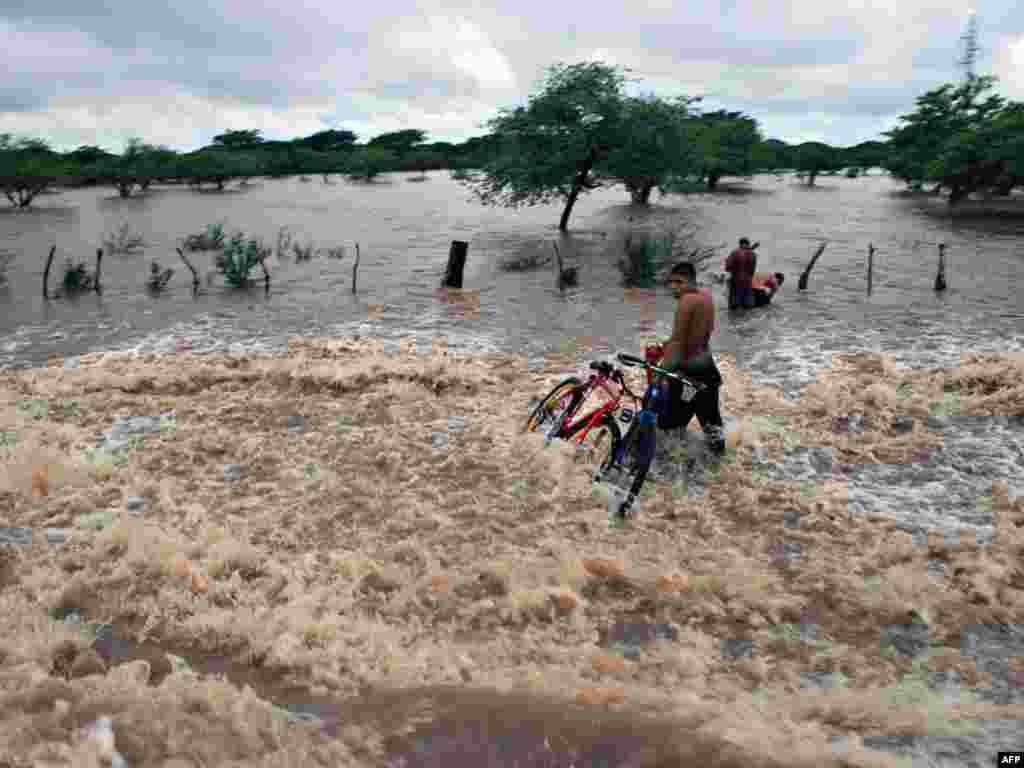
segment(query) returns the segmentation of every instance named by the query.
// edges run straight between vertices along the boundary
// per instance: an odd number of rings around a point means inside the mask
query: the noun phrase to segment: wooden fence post
[[[939,254],[938,265],[938,270],[934,284],[934,290],[937,292],[945,291],[947,287],[945,273],[945,243],[940,243],[938,247]]]
[[[468,247],[468,242],[464,241],[454,240],[451,243],[446,274],[443,283],[444,287],[460,289],[463,287],[463,273],[467,255]]]
[[[101,278],[101,266],[103,255],[103,249],[97,249],[96,260],[96,265],[94,279],[94,289],[96,293],[102,293],[102,290],[100,282]]]
[[[869,244],[868,254],[867,277],[867,292],[870,297],[872,292],[873,272],[873,260],[875,251],[873,244]]]
[[[360,247],[359,243],[356,243],[356,256],[353,267],[351,291],[353,295],[356,293],[357,270],[360,262]]]
[[[48,299],[48,279],[56,249],[56,244],[51,249],[44,269],[43,278],[43,295],[44,299]]]
[[[197,271],[191,263],[185,256],[181,248],[175,248],[179,256],[193,275],[193,289],[196,290],[200,287],[200,280]]]

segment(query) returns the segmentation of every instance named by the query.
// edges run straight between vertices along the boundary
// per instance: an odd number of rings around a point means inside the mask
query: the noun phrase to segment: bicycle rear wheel
[[[525,426],[525,432],[549,431],[558,423],[572,417],[576,412],[584,399],[584,394],[581,390],[581,381],[575,377],[568,377],[555,386],[530,413]],[[560,433],[553,437],[564,437]]]

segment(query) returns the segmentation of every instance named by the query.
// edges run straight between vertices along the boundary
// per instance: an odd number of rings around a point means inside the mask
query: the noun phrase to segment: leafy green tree
[[[741,113],[719,110],[698,115],[690,120],[691,140],[696,147],[700,157],[700,175],[705,180],[709,191],[715,191],[721,178],[728,176],[746,176],[753,172],[755,165],[755,149],[762,139],[756,120]]]
[[[423,143],[426,139],[426,132],[418,129],[406,129],[382,134],[372,139],[367,143],[367,147],[377,149],[390,151],[399,156],[408,153],[414,147]]]
[[[422,147],[415,149],[407,155],[401,159],[399,170],[406,171],[416,170],[425,175],[428,170],[437,170],[445,167],[446,163],[445,157],[439,152]]]
[[[354,132],[346,130],[327,129],[295,141],[297,145],[321,152],[342,150],[352,148],[358,138]]]
[[[264,140],[260,135],[261,131],[258,129],[250,130],[233,130],[214,136],[213,141],[214,146],[233,150],[242,149],[250,149],[263,144]]]
[[[574,206],[580,194],[600,186],[594,175],[597,165],[622,143],[624,75],[617,69],[603,63],[590,62],[569,65],[559,64],[552,66],[540,91],[529,98],[528,106],[504,110],[487,124],[500,149],[493,158],[484,163],[480,172],[462,181],[471,187],[479,201],[486,205],[503,205],[509,207],[547,203],[559,198],[565,202],[559,225],[560,230],[566,230]]]
[[[841,151],[843,166],[864,169],[883,167],[888,158],[888,148],[885,143],[877,141],[866,141]]]
[[[65,155],[66,159],[84,166],[95,165],[101,161],[114,159],[116,155],[112,153],[108,152],[97,146],[83,145]]]
[[[9,134],[0,134],[0,188],[13,205],[19,208],[26,208],[31,205],[36,196],[61,179],[67,177],[73,170],[73,165],[52,150],[44,141],[24,138],[16,139]]]
[[[805,176],[807,186],[813,186],[818,175],[839,170],[843,164],[838,152],[831,146],[818,142],[806,142],[796,146],[795,150],[796,170]]]
[[[885,167],[894,175],[916,188],[931,180],[950,190],[949,201],[951,206],[986,184],[991,171],[981,167],[990,161],[979,142],[981,135],[1006,105],[999,96],[983,96],[994,86],[995,77],[972,77],[960,85],[946,84],[917,98],[915,111],[900,117],[901,125],[885,134],[889,139],[889,154]]]
[[[114,186],[122,198],[128,198],[136,191],[145,191],[156,179],[173,174],[173,166],[176,153],[165,147],[143,143],[141,139],[133,138],[128,143],[123,153],[119,156],[101,156],[93,163],[83,167],[84,172],[95,177],[102,183]]]
[[[368,146],[358,148],[349,155],[349,160],[346,166],[346,172],[350,179],[357,181],[369,182],[381,173],[395,166],[397,158],[393,151],[379,147],[372,147]]]
[[[223,149],[205,149],[180,157],[178,175],[189,180],[190,185],[202,188],[202,184],[213,184],[218,191],[223,191],[227,183],[241,176],[255,175],[252,168],[246,168],[247,156],[240,156]]]
[[[690,115],[690,106],[698,99],[682,97],[670,102],[651,97],[639,98],[623,99],[622,135],[616,145],[599,164],[597,172],[600,177],[614,180],[624,185],[635,204],[648,205],[652,190],[657,187],[664,195],[673,180],[693,173],[697,167],[697,155],[694,147],[690,142],[687,120]]]
[[[1015,187],[1024,187],[1024,103],[1014,103],[1007,105],[993,123],[993,131],[992,154],[1001,161],[1003,173],[997,181],[996,187],[999,194],[1008,194]]]
[[[777,139],[770,139],[760,142],[753,148],[752,155],[753,167],[755,171],[776,172],[781,170],[793,168],[795,164],[793,148],[785,142]]]

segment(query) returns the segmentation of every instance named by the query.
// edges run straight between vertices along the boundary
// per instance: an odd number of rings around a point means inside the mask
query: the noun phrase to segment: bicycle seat
[[[613,371],[613,366],[607,362],[599,361],[591,361],[589,368],[600,373],[609,374]]]

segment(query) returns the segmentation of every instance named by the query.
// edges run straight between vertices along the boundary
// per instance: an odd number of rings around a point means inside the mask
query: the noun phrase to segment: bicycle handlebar
[[[706,385],[678,373],[670,371],[654,365],[641,358],[623,353],[618,353],[617,358],[620,363],[629,367],[641,367],[652,371],[657,374],[681,381],[692,386],[698,390],[706,389]]]

